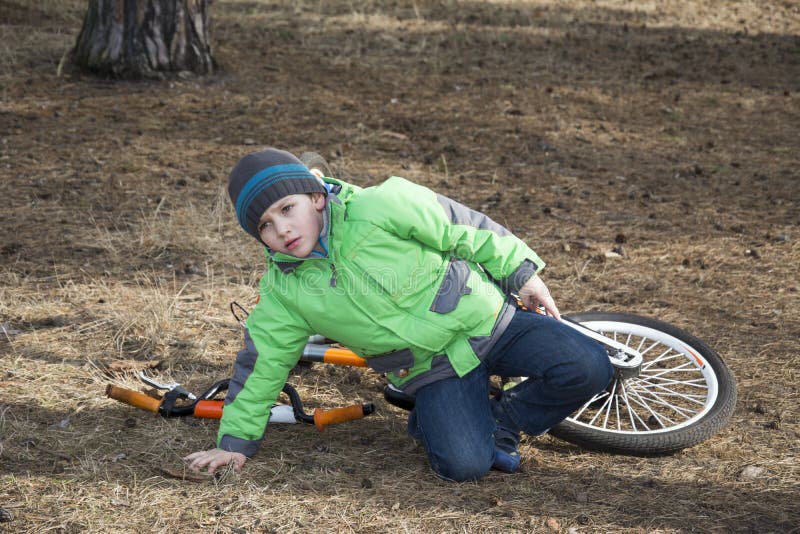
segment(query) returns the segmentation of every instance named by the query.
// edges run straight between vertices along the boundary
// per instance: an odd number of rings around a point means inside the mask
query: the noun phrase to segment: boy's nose
[[[276,221],[274,222],[276,233],[281,237],[285,235],[288,229],[289,225],[286,223],[282,221]]]

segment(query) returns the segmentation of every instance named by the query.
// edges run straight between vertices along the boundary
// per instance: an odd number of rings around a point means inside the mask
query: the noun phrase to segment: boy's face
[[[323,226],[323,212],[325,205],[325,197],[320,192],[311,194],[295,194],[286,196],[273,203],[264,213],[261,217],[258,226],[258,231],[262,241],[273,251],[301,258],[308,256],[318,244],[318,238]]]

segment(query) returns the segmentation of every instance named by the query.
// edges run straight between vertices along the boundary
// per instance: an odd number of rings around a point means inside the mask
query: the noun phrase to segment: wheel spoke
[[[634,385],[640,389],[649,391],[654,388],[659,390],[659,395],[666,396],[677,397],[696,404],[704,405],[706,397],[705,395],[696,395],[679,392],[660,384],[652,384],[638,383]]]
[[[604,391],[594,396],[594,397],[581,407],[581,409],[575,414],[571,417],[577,420],[590,406],[606,396],[608,396],[608,392]]]
[[[631,424],[632,430],[637,431],[636,425],[634,419],[634,413],[631,408],[627,393],[627,388],[624,380],[621,384],[621,389],[626,408],[628,412]]]
[[[657,341],[653,343],[653,344],[643,351],[640,351],[640,355],[644,355],[655,347],[661,344]]]
[[[641,406],[651,414],[656,420],[662,428],[666,428],[666,426],[662,420],[662,417],[652,409],[649,404],[646,403],[637,392],[633,390],[629,392],[634,396],[630,399],[632,400]],[[665,415],[663,415],[663,418],[671,424],[677,424]]]
[[[595,422],[599,416],[603,413],[606,408],[606,406],[610,404],[613,400],[613,396],[609,395],[608,397],[601,406],[596,413],[589,422],[590,425],[594,425]]]
[[[668,357],[662,358],[660,357],[659,359],[646,362],[642,363],[642,369],[647,370],[655,364],[658,363],[662,363],[673,359],[680,358],[682,359],[686,357],[684,354],[677,353],[679,354],[672,355]]]
[[[615,394],[617,385],[617,381],[614,381],[610,395],[610,400],[613,401],[608,403],[608,408],[607,408],[603,424],[603,428],[607,428],[608,421],[611,411],[612,404],[616,404],[615,399]]]
[[[637,390],[638,397],[644,401],[649,401],[652,403],[668,408],[682,416],[686,419],[688,419],[694,414],[688,414],[683,410],[677,406],[668,402],[664,400],[656,393],[651,391],[643,392],[638,392]]]
[[[642,418],[636,410],[633,404],[636,401],[631,396],[627,394],[627,388],[626,390],[625,398],[626,402],[626,407],[631,415],[633,423],[633,417],[635,417],[639,422],[643,431],[649,430],[649,426],[646,421]],[[641,406],[647,409],[647,407],[637,402]],[[634,423],[634,431],[639,431],[637,430]],[[631,391],[632,395],[636,392]],[[656,417],[657,421],[659,419]]]
[[[664,358],[664,355],[665,356],[671,352],[672,352],[672,348],[668,348],[658,356],[652,360],[641,366],[644,368],[648,367],[656,363],[660,363],[660,362],[670,358]]]
[[[686,363],[676,367],[668,369],[651,371],[647,370],[643,371],[648,372],[648,377],[652,378],[656,378],[672,372],[697,372],[697,370],[690,362],[686,362]],[[657,374],[649,374],[651,372],[657,372]]]
[[[666,385],[672,384],[673,385],[684,385],[688,387],[693,387],[703,389],[709,389],[704,378],[685,380],[681,381],[664,377],[649,377],[645,378],[641,376],[637,378],[637,382],[655,385],[655,383],[650,381],[651,379],[655,379]]]

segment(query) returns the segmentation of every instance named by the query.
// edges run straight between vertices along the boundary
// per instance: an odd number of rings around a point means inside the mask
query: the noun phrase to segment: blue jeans
[[[466,375],[437,381],[420,389],[416,394],[415,407],[409,417],[408,432],[423,443],[432,469],[439,477],[454,481],[474,480],[483,477],[492,467],[495,446],[494,435],[496,427],[489,400],[489,375],[525,376],[529,379],[503,392],[500,403],[508,419],[526,434],[535,435],[543,433],[564,419],[607,386],[613,375],[613,368],[602,345],[554,319],[524,310],[517,310],[507,329],[481,364]]]

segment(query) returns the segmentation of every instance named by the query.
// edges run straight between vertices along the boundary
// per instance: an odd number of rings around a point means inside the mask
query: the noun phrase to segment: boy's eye
[[[268,221],[264,221],[257,228],[259,232],[261,232],[265,231],[269,227],[271,223]]]
[[[289,212],[293,206],[292,204],[289,204],[285,206],[281,210],[284,214]]]

